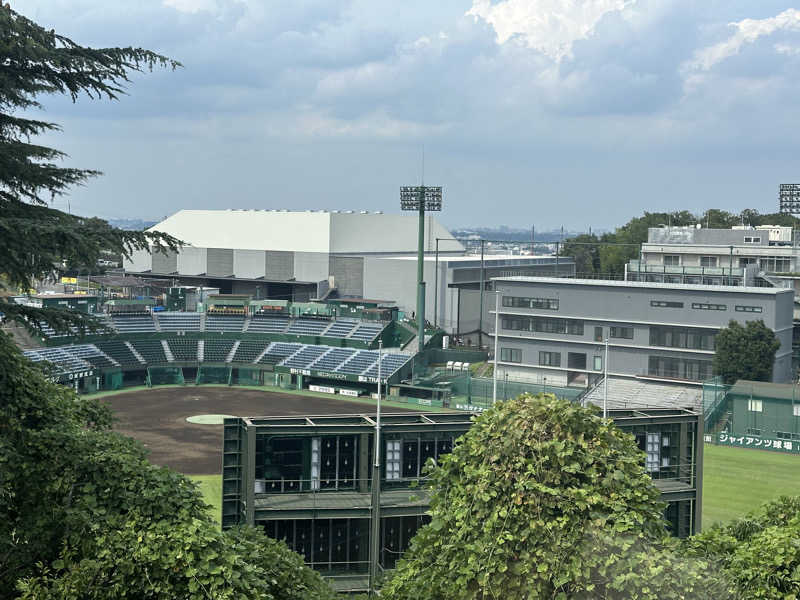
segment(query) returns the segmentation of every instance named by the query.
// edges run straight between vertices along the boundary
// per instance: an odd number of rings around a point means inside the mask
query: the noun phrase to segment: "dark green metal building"
[[[239,418],[225,419],[224,434],[222,527],[226,528],[243,523],[262,526],[270,536],[283,540],[305,558],[305,562],[325,575],[342,591],[365,591],[368,584],[372,484],[370,476],[373,461],[375,424],[373,415]],[[421,525],[427,522],[428,492],[415,488],[427,460],[450,452],[456,439],[471,426],[472,412],[383,414],[381,421],[381,482],[379,563],[382,569],[392,569]],[[665,513],[672,534],[685,537],[700,529],[702,466],[702,421],[695,412],[676,409],[646,410],[613,410],[609,413],[619,427],[633,435],[647,456],[645,465],[667,506]]]

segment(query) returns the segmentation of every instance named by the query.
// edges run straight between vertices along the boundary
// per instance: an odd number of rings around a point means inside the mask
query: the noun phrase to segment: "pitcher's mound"
[[[225,418],[235,418],[235,415],[217,414],[203,414],[201,415],[195,415],[186,418],[186,421],[190,423],[205,425],[222,425]]]

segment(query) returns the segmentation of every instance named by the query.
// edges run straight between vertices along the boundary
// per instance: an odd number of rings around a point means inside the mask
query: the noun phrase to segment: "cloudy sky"
[[[398,186],[420,182],[422,146],[425,150],[425,182],[445,186],[445,225],[510,225],[576,229],[612,227],[645,210],[725,208],[776,211],[778,183],[800,181],[800,10],[782,0],[434,0],[11,0],[21,13],[88,46],[143,46],[182,61],[185,68],[137,76],[120,102],[46,100],[46,117],[63,124],[64,131],[46,140],[70,153],[70,165],[100,169],[106,174],[70,195],[72,212],[105,216],[158,218],[182,208],[256,208],[398,210]]]

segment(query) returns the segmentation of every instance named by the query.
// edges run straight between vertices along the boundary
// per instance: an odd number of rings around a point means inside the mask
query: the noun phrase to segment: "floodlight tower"
[[[405,186],[400,188],[401,210],[410,211],[417,211],[419,216],[418,259],[418,275],[417,308],[418,348],[421,353],[424,348],[425,306],[424,257],[424,223],[425,211],[441,211],[442,203],[442,186]]]

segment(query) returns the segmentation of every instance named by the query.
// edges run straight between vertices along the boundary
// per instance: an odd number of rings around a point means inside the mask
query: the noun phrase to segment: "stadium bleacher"
[[[319,336],[331,324],[331,320],[314,319],[301,317],[293,320],[286,331],[287,334],[300,335],[308,335]]]
[[[161,331],[201,331],[201,316],[199,313],[185,312],[159,312],[156,317],[160,325]]]
[[[167,341],[175,361],[180,362],[196,362],[198,359],[198,341],[195,339],[187,339],[182,337],[180,338],[172,338]]]
[[[355,349],[343,348],[334,348],[324,356],[320,356],[311,366],[311,368],[319,370],[332,371],[359,351]]]
[[[58,373],[68,373],[85,371],[92,369],[92,365],[72,352],[73,346],[66,347],[44,348],[24,351],[24,355],[34,362],[46,362],[52,364],[54,369]]]
[[[225,362],[235,342],[234,340],[224,340],[226,339],[212,340],[206,339],[204,342],[204,362]]]
[[[151,314],[140,314],[128,314],[112,315],[111,319],[114,327],[119,333],[144,332],[155,332],[156,328]]]
[[[353,319],[338,319],[333,321],[324,333],[325,337],[330,337],[345,338],[353,332],[359,322]]]
[[[292,356],[286,359],[281,364],[285,367],[306,369],[323,354],[331,348],[324,346],[309,345],[304,347],[298,352]]]
[[[374,323],[362,323],[349,335],[349,339],[353,339],[368,342],[372,342],[384,328],[384,324]]]
[[[253,363],[261,354],[265,349],[269,342],[264,341],[242,340],[239,345],[232,359],[232,362],[242,362]]]
[[[142,364],[134,354],[130,350],[123,341],[117,340],[102,340],[94,343],[98,348],[118,363],[124,368],[143,368]]]
[[[156,364],[167,363],[168,360],[160,340],[142,340],[132,341],[131,343],[135,349],[145,360],[149,365]]]
[[[302,347],[303,344],[275,342],[269,345],[266,351],[258,361],[258,364],[277,364],[289,356],[293,354]]]
[[[114,361],[93,344],[87,344],[83,345],[78,345],[69,347],[74,355],[92,364],[94,367],[99,369],[115,367],[117,366],[116,362]]]
[[[361,374],[377,361],[378,357],[378,352],[370,351],[358,351],[352,358],[335,369],[338,372],[350,374]]]
[[[242,332],[246,318],[242,315],[227,315],[207,314],[205,329],[206,331],[229,332]]]
[[[252,317],[246,332],[281,333],[285,332],[289,322],[289,318],[285,316],[262,316],[256,315]]]
[[[398,354],[387,353],[382,355],[380,362],[381,366],[381,378],[388,377],[405,364],[409,360],[409,356]],[[363,375],[371,377],[378,377],[378,361],[376,360],[375,362]]]

